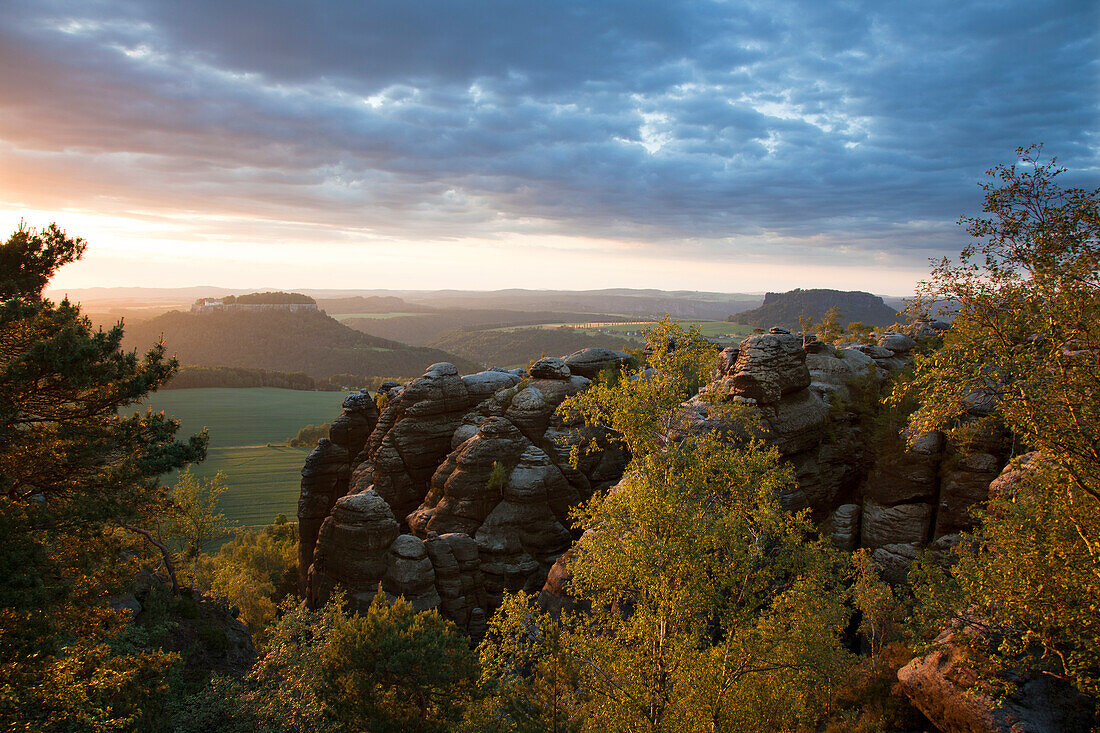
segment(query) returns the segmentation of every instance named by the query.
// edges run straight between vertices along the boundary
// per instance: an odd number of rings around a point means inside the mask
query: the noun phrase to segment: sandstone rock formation
[[[956,632],[946,632],[936,639],[936,647],[929,655],[914,660],[898,672],[901,690],[920,711],[941,731],[975,733],[1058,733],[1064,731],[1088,729],[1091,716],[1069,686],[1052,678],[1038,676],[1021,680],[1016,692],[999,703],[975,688],[978,676],[965,648],[955,642]]]
[[[569,607],[567,553],[577,539],[568,520],[569,509],[618,481],[630,457],[581,424],[566,424],[556,410],[564,399],[586,388],[601,370],[629,362],[627,353],[587,348],[563,358],[546,357],[534,363],[529,372],[495,369],[462,377],[450,363],[434,364],[420,378],[380,391],[381,415],[371,395],[350,395],[327,440],[322,439],[304,466],[300,503],[300,576],[303,592],[312,604],[322,603],[337,585],[346,589],[354,609],[367,604],[381,586],[386,594],[407,596],[417,608],[437,608],[477,638],[505,591],[539,591],[547,608]],[[692,431],[716,429],[733,439],[746,438],[747,424],[729,419],[715,404],[738,403],[759,414],[760,437],[776,447],[794,468],[795,486],[781,500],[790,510],[808,509],[826,537],[845,550],[867,547],[889,581],[900,582],[923,547],[944,556],[972,520],[970,510],[983,502],[1002,462],[992,438],[976,455],[956,456],[945,448],[942,434],[935,433],[873,449],[858,416],[845,405],[907,362],[916,340],[900,331],[883,334],[876,345],[808,343],[780,328],[717,352],[715,379],[683,407]],[[570,464],[572,448],[593,442],[600,448]]]
[[[436,608],[476,637],[483,633],[485,621],[506,591],[539,591],[554,563],[573,543],[567,512],[575,505],[618,480],[629,458],[621,449],[605,448],[584,456],[575,469],[568,461],[574,443],[601,437],[578,425],[566,425],[555,414],[563,399],[589,386],[589,379],[573,374],[565,359],[550,357],[537,361],[521,384],[521,374],[499,369],[461,377],[451,364],[435,364],[423,376],[389,392],[390,400],[361,449],[322,440],[304,467],[300,520],[307,525],[300,546],[304,590],[311,605],[323,603],[338,584],[347,591],[352,609],[364,608],[381,587],[388,594],[406,596],[417,609]],[[630,356],[606,350],[585,350],[567,357],[590,373],[625,362]]]
[[[347,493],[353,460],[363,448],[377,424],[379,415],[374,398],[368,393],[354,393],[345,398],[342,405],[344,411],[332,422],[329,439],[322,439],[308,457],[302,471],[301,492],[298,507],[299,529],[299,592],[305,595],[307,571],[312,559],[315,542],[322,522],[330,513],[337,499]]]

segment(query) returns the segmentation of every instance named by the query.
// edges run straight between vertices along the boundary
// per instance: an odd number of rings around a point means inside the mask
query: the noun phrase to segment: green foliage
[[[493,690],[496,714],[509,716],[514,730],[534,729],[541,725],[579,723],[582,730],[792,730],[821,718],[851,668],[851,658],[839,642],[848,617],[838,563],[824,543],[808,541],[811,527],[805,517],[782,511],[776,497],[793,479],[777,453],[754,444],[734,449],[707,435],[637,460],[616,490],[592,501],[578,516],[587,533],[572,564],[571,592],[585,602],[590,611],[565,615],[559,624],[533,616],[518,600],[511,601],[493,621],[493,630],[481,650],[484,676],[501,681]]]
[[[777,501],[793,481],[790,466],[743,431],[737,444],[688,427],[682,404],[714,370],[715,350],[695,329],[686,332],[666,318],[649,335],[651,372],[644,378],[625,373],[613,386],[602,381],[562,404],[563,414],[612,429],[635,457],[616,488],[575,511],[578,530],[586,530],[571,561],[570,592],[584,610],[554,620],[535,614],[525,598],[511,598],[492,620],[490,632],[480,649],[487,699],[476,709],[499,722],[499,730],[635,730],[639,731],[793,730],[821,719],[852,668],[852,659],[839,642],[847,621],[842,565],[829,546],[810,539],[812,528],[805,515],[785,512]]]
[[[870,649],[872,671],[879,671],[883,665],[883,652],[886,645],[900,636],[900,623],[904,616],[902,602],[895,597],[894,589],[881,579],[869,553],[864,549],[859,549],[852,557],[851,584],[850,591],[854,605],[861,615],[860,630]]]
[[[266,292],[245,294],[238,296],[229,295],[222,298],[223,303],[232,304],[315,304],[315,300],[311,297],[303,294],[277,291],[270,291]]]
[[[229,489],[224,483],[224,476],[220,473],[210,478],[198,478],[188,470],[179,474],[171,491],[171,505],[165,525],[166,533],[176,541],[181,559],[192,562],[191,584],[194,585],[199,556],[206,544],[224,532],[227,526],[224,515],[217,511],[219,499]]]
[[[461,715],[461,706],[470,696],[476,675],[475,659],[463,634],[433,611],[417,613],[403,598],[391,604],[380,590],[365,615],[345,616],[340,597],[316,612],[297,606],[289,599],[282,604],[280,620],[271,627],[265,651],[248,678],[252,688],[248,700],[265,730],[280,731],[322,730],[343,731],[418,731],[449,730]]]
[[[912,309],[917,312],[946,301],[954,321],[940,348],[917,357],[914,377],[896,387],[894,398],[913,397],[921,404],[911,420],[910,435],[941,428],[961,445],[979,432],[1006,426],[1016,446],[1039,450],[1044,457],[1010,495],[994,498],[979,529],[957,549],[957,564],[951,576],[925,569],[918,574],[919,615],[934,627],[957,615],[986,632],[980,640],[995,666],[1018,664],[1066,678],[1084,692],[1100,693],[1097,611],[1100,606],[1100,364],[1095,356],[1100,350],[1100,190],[1062,189],[1055,180],[1063,170],[1040,159],[1041,148],[1018,149],[1021,165],[995,167],[985,185],[984,217],[962,219],[973,239],[956,263],[947,259],[937,264]]]
[[[0,302],[6,302],[14,298],[39,295],[58,268],[80,258],[87,247],[85,241],[79,238],[69,238],[55,223],[39,233],[21,225],[19,229],[13,233],[0,249]]]
[[[716,366],[716,350],[693,325],[686,332],[668,316],[645,333],[652,351],[646,360],[653,371],[645,375],[623,372],[623,377],[615,382],[599,380],[588,389],[566,399],[559,408],[559,414],[579,418],[587,425],[613,430],[611,441],[620,443],[636,456],[646,455],[659,449],[677,432],[685,428],[685,416],[679,408],[681,403],[698,393],[699,388],[708,382]],[[595,444],[581,445],[574,447],[574,461],[582,450],[595,448]]]
[[[297,524],[287,522],[283,516],[283,522],[254,529],[242,529],[213,555],[202,556],[199,567],[199,586],[212,595],[224,597],[240,610],[241,618],[257,638],[261,638],[265,629],[275,618],[278,605],[286,597],[295,594],[297,585]]]
[[[298,390],[313,390],[319,387],[309,375],[300,372],[289,373],[239,367],[215,367],[185,366],[161,389],[230,388],[246,388],[267,387]]]
[[[1074,489],[1072,478],[1052,461],[1034,460],[1010,494],[993,498],[980,525],[956,550],[957,562],[950,572],[927,560],[911,572],[919,603],[914,619],[919,630],[930,637],[962,613],[965,624],[980,634],[956,636],[957,641],[974,646],[992,665],[990,672],[1004,672],[1023,667],[1066,679],[1088,695],[1100,696],[1100,561],[1093,552],[1100,521],[1100,503]]]
[[[498,491],[502,493],[511,472],[509,468],[504,464],[498,461],[494,461],[486,485],[487,489]]]
[[[205,685],[192,694],[172,701],[168,711],[170,729],[175,733],[260,733],[248,706],[241,702],[246,699],[247,692],[243,685],[233,678],[221,675],[213,675]]]
[[[798,320],[799,326],[799,330],[802,335],[804,348],[808,342],[814,340],[809,338],[810,333],[816,333],[814,318],[811,316],[799,315]]]
[[[859,321],[855,321],[848,324],[847,331],[850,339],[860,343],[869,344],[873,342],[872,335],[875,329],[874,326],[869,325]]]
[[[566,630],[564,624],[538,611],[535,597],[522,593],[505,596],[503,604],[490,620],[485,640],[478,647],[481,676],[479,682],[483,695],[467,711],[464,731],[507,731],[511,733],[572,733],[581,731],[587,713],[585,704],[589,698],[579,687],[581,677],[574,659],[565,645]]]
[[[178,659],[175,655],[153,651],[127,649],[117,644],[85,638],[65,647],[35,664],[31,674],[26,670],[8,670],[5,676],[0,715],[8,730],[33,732],[92,731],[96,733],[123,730],[159,730],[170,698],[166,670]]]
[[[331,426],[330,422],[319,425],[310,424],[300,429],[294,438],[289,439],[288,444],[291,447],[310,447],[315,446],[320,439],[328,437]]]
[[[846,333],[845,329],[841,326],[841,313],[838,307],[832,307],[826,311],[817,327],[817,335],[820,340],[826,343],[834,343],[840,340],[842,336]]]
[[[59,266],[80,256],[85,246],[52,227],[41,233],[21,229],[0,247],[0,484],[0,716],[15,730],[100,730],[139,723],[160,708],[167,665],[163,654],[135,649],[116,643],[125,636],[126,618],[109,607],[108,598],[121,592],[142,561],[161,563],[160,553],[147,554],[149,531],[170,510],[169,498],[158,482],[158,475],[204,457],[206,437],[198,434],[185,443],[174,440],[178,423],[162,414],[117,414],[166,382],[178,367],[157,344],[142,357],[121,350],[122,327],[95,331],[76,306],[64,301],[57,305],[41,298],[41,289]]]

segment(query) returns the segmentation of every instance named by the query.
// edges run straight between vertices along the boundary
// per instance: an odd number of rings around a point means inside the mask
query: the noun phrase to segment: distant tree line
[[[307,374],[300,372],[290,373],[240,367],[223,367],[185,366],[176,375],[163,389],[167,390],[180,389],[226,387],[238,388],[261,387],[270,387],[299,390],[312,390],[319,389],[316,381]]]
[[[162,390],[204,388],[251,388],[264,387],[310,391],[338,391],[346,389],[376,389],[391,378],[346,373],[333,375],[327,378],[315,379],[302,372],[287,372],[241,367],[209,366],[184,366]],[[392,381],[403,381],[404,378],[395,377]]]
[[[431,345],[435,347],[480,363],[485,366],[510,366],[526,364],[531,358],[541,355],[562,356],[587,347],[598,346],[622,351],[639,346],[637,342],[607,334],[595,334],[563,326],[555,328],[528,328],[503,331],[468,328],[455,329],[437,338]]]
[[[298,293],[291,293],[274,291],[259,293],[253,293],[237,296],[229,295],[222,298],[223,303],[228,304],[315,304],[315,300],[311,297]]]

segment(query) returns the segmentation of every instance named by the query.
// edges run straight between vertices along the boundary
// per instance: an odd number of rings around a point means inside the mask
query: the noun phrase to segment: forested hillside
[[[640,343],[605,334],[596,335],[566,327],[536,329],[532,328],[501,331],[494,330],[456,329],[444,334],[431,343],[433,347],[453,353],[485,366],[513,366],[522,365],[539,356],[564,356],[584,348],[596,346],[622,351],[631,348],[640,348]]]
[[[352,296],[337,298],[319,298],[315,300],[321,309],[331,314],[374,313],[409,313],[434,312],[434,309],[421,305],[410,303],[398,297],[388,296]]]
[[[475,369],[473,364],[451,354],[429,348],[420,348],[368,335],[347,327],[321,312],[222,312],[196,314],[174,311],[134,326],[126,332],[125,347],[143,349],[163,336],[169,354],[175,354],[183,365],[244,367],[289,372],[304,372],[314,378],[324,378],[336,374],[367,376],[416,376],[432,363],[450,360],[463,372]]]
[[[870,326],[889,326],[898,319],[898,312],[887,306],[881,297],[865,292],[822,289],[796,289],[785,293],[766,293],[764,302],[759,308],[742,312],[730,317],[730,321],[762,328],[777,326],[795,330],[800,327],[799,317],[810,317],[818,321],[832,308],[838,309],[842,326],[852,322],[861,322]]]

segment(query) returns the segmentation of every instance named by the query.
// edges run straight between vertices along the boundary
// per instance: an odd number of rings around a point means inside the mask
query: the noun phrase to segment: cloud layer
[[[8,3],[0,21],[0,198],[9,209],[69,209],[138,219],[204,241],[247,233],[252,241],[466,240],[603,242],[620,252],[697,261],[868,262],[908,267],[959,247],[958,215],[976,210],[981,171],[1010,159],[1014,147],[1041,141],[1085,184],[1100,177],[1100,6],[1093,2],[727,2],[655,0],[620,2],[332,2],[323,4],[244,0],[147,4],[123,1]]]

